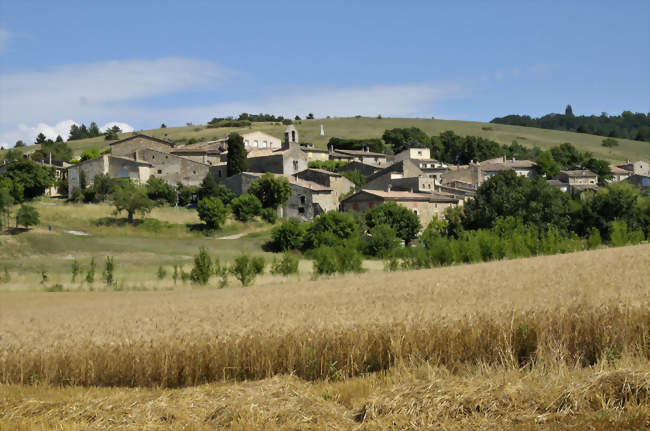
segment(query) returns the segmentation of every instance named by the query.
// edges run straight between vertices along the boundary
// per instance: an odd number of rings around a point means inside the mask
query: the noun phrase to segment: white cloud
[[[33,126],[27,125],[22,123],[18,125],[17,129],[8,132],[0,133],[0,145],[6,148],[13,146],[17,140],[21,140],[29,145],[34,142],[39,133],[43,133],[49,139],[53,140],[60,135],[64,140],[68,140],[70,128],[74,124],[79,125],[79,123],[73,120],[63,120],[53,125],[49,125],[45,123],[39,123]],[[130,132],[135,131],[133,127],[127,123],[121,122],[109,122],[99,128],[102,133],[108,128],[118,125],[123,132]]]
[[[153,60],[139,60],[109,61],[85,64],[59,66],[40,71],[6,73],[0,75],[0,131],[6,133],[21,123],[28,124],[57,122],[64,118],[100,119],[119,115],[120,105],[132,101],[198,89],[215,88],[227,79],[231,73],[213,62],[186,58],[164,58]]]
[[[183,107],[142,111],[134,108],[129,114],[141,117],[144,121],[153,122],[163,118],[172,119],[178,123],[192,122],[196,124],[204,123],[214,116],[235,115],[242,112],[263,112],[292,117],[297,114],[303,116],[310,112],[318,117],[331,116],[351,116],[355,115],[374,116],[380,114],[384,116],[432,116],[438,102],[464,96],[463,90],[456,84],[406,84],[402,85],[381,85],[349,88],[278,89],[255,99],[192,107]],[[133,118],[127,114],[125,118]]]

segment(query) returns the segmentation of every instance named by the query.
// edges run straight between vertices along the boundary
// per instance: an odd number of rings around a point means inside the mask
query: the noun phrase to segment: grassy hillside
[[[419,127],[429,135],[438,134],[449,129],[460,135],[470,135],[481,136],[503,144],[508,144],[515,140],[526,146],[539,146],[546,149],[565,142],[570,142],[580,150],[593,152],[596,156],[613,162],[619,162],[627,160],[650,159],[650,143],[622,139],[618,139],[619,146],[611,149],[600,146],[604,137],[592,135],[543,129],[475,122],[429,119],[387,118],[340,118],[303,120],[296,124],[302,142],[309,142],[321,147],[325,146],[330,137],[361,138],[381,137],[385,129],[401,127]],[[250,128],[220,128],[212,129],[197,125],[193,126],[146,130],[141,133],[182,143],[192,138],[204,141],[218,139],[233,131],[246,132]],[[93,147],[101,149],[107,148],[109,143],[102,137],[69,142],[76,154]],[[260,130],[281,138],[286,127],[269,123],[254,123],[250,129]],[[320,124],[325,126],[325,136],[320,136]],[[29,151],[37,147],[27,147]],[[130,134],[121,134],[121,138]]]
[[[0,292],[0,313],[3,331],[0,347],[0,428],[15,429],[304,429],[595,429],[646,429],[650,420],[650,358],[647,348],[650,320],[647,269],[650,264],[650,245],[646,245],[400,273],[358,275],[319,281],[293,281],[242,289],[200,289],[165,292]]]

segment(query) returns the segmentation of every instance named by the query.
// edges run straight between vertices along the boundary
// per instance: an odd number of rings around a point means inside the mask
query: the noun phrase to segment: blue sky
[[[11,146],[18,138],[30,141],[40,130],[50,135],[66,132],[72,122],[123,123],[124,128],[146,129],[165,124],[204,123],[214,116],[253,112],[303,116],[311,111],[318,116],[373,115],[488,121],[494,117],[515,113],[536,115],[562,111],[568,102],[577,114],[590,114],[650,111],[650,1],[452,2],[417,1],[237,2],[196,1],[24,1],[0,0],[0,145]]]

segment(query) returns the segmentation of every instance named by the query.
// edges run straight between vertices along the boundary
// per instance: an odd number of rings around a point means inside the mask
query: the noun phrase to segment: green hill
[[[508,144],[515,140],[528,147],[538,146],[545,149],[568,141],[581,151],[590,151],[600,158],[613,162],[621,162],[627,160],[650,159],[650,143],[617,138],[619,145],[613,148],[606,148],[601,145],[603,137],[594,135],[527,127],[475,122],[412,118],[363,118],[339,118],[304,120],[295,123],[300,136],[300,141],[312,143],[319,147],[325,147],[330,137],[355,138],[380,138],[385,130],[393,128],[417,127],[430,135],[436,135],[449,129],[462,136],[469,135],[479,136],[490,139],[502,144]],[[281,138],[286,126],[265,122],[256,123],[246,128],[208,128],[203,125],[144,130],[141,133],[185,144],[191,139],[206,141],[220,138],[233,131],[243,133],[250,129],[259,130]],[[68,142],[76,154],[80,154],[84,150],[95,147],[101,150],[107,148],[110,142],[101,137]],[[325,136],[320,136],[320,127],[323,123],[325,130]],[[37,146],[30,146],[23,150],[35,150]],[[130,133],[123,133],[119,138],[128,137]]]

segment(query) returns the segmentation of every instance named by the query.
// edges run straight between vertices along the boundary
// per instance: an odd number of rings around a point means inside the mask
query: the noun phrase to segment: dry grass
[[[465,429],[469,428],[640,429],[650,426],[649,382],[650,378],[650,244],[569,254],[399,273],[379,273],[240,289],[146,292],[65,293],[7,292],[0,294],[0,428],[57,429],[217,429]]]

